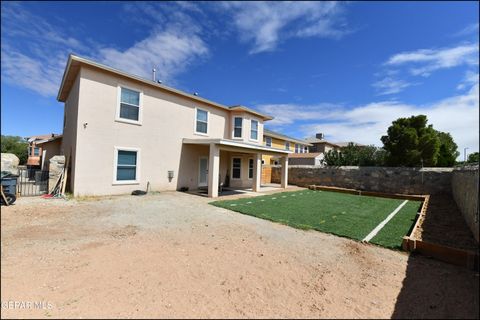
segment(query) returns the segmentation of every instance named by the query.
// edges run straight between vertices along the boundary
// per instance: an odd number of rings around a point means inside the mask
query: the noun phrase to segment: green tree
[[[425,166],[436,166],[440,147],[440,140],[432,125],[427,125],[427,118],[424,114],[407,118],[400,118],[392,122],[392,125],[388,128],[387,135],[381,137],[384,147],[387,152],[386,161],[386,165],[397,166],[418,166],[422,164]]]
[[[25,164],[27,160],[28,156],[28,143],[22,138],[18,136],[7,136],[1,135],[1,153],[13,153],[19,158],[20,164]]]
[[[456,160],[459,155],[457,144],[453,140],[450,134],[445,132],[437,131],[437,135],[439,139],[440,143],[439,152],[436,165],[440,167],[450,167],[456,164]]]
[[[385,156],[385,151],[372,145],[370,146],[358,146],[353,143],[349,143],[346,147],[344,147],[339,150],[331,150],[326,153],[323,160],[323,163],[329,166],[346,166],[350,165],[357,166],[379,166],[383,165]]]
[[[467,162],[470,163],[478,163],[479,161],[479,152],[475,152],[470,154],[469,154]]]

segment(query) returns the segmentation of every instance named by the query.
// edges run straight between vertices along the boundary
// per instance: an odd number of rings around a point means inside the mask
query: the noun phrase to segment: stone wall
[[[451,194],[451,181],[453,168],[418,168],[396,167],[356,167],[352,166],[344,167],[298,166],[289,166],[289,183],[294,185],[305,186],[313,184],[319,185],[341,187],[360,190],[390,193],[413,194]],[[272,168],[272,183],[279,183],[280,179],[281,169],[279,165]]]
[[[451,185],[453,197],[464,217],[467,224],[471,230],[477,242],[479,241],[479,208],[478,204],[479,198],[479,165],[474,166],[469,166],[456,168],[453,172]]]
[[[18,175],[19,171],[18,172],[19,159],[15,154],[9,153],[1,153],[1,171],[6,171],[12,173],[10,174]]]
[[[60,176],[64,169],[65,163],[65,156],[61,155],[59,155],[52,157],[49,161],[49,175],[48,188],[49,194],[55,186],[59,176]]]

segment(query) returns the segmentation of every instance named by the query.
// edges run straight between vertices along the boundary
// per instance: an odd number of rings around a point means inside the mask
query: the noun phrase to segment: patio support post
[[[253,160],[254,160],[253,167],[253,174],[252,189],[255,193],[260,191],[261,182],[262,162],[262,154],[258,153],[256,153]]]
[[[208,182],[208,197],[214,198],[218,197],[219,177],[220,152],[219,148],[216,144],[212,143],[210,145],[209,159]]]
[[[288,158],[287,156],[283,156],[282,158],[281,156],[281,187],[283,188],[287,188],[288,184]]]

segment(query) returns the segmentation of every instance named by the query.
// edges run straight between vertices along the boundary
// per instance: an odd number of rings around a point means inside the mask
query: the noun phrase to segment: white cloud
[[[245,42],[254,42],[250,53],[256,53],[275,50],[279,42],[290,37],[310,37],[339,38],[348,32],[344,27],[339,25],[342,4],[335,2],[311,2],[307,1],[283,2],[276,2],[249,1],[245,2],[229,2],[223,3],[223,6],[229,14],[233,15],[233,21],[240,35],[241,40]]]
[[[177,75],[182,72],[199,58],[204,57],[208,54],[208,47],[198,34],[199,28],[195,27],[184,15],[172,9],[168,15],[168,19],[156,22],[156,28],[150,30],[148,34],[141,40],[124,49],[108,47],[87,40],[81,41],[71,35],[73,31],[64,26],[57,25],[31,13],[21,3],[2,3],[2,44],[1,48],[2,80],[10,84],[30,89],[44,96],[56,96],[68,55],[72,52],[98,61],[136,75],[150,78],[152,66],[155,66],[160,79],[172,83]],[[169,28],[160,28],[166,24]],[[148,7],[141,7],[148,12]]]
[[[147,78],[151,77],[151,70],[155,65],[159,79],[171,82],[175,76],[182,72],[197,59],[208,54],[208,48],[201,38],[195,34],[189,35],[173,30],[166,30],[168,31],[155,32],[147,38],[135,44],[131,47],[123,51],[111,48],[100,49],[99,56],[104,63],[140,76]]]
[[[345,106],[328,104],[326,108],[324,103],[317,106],[307,106],[288,104],[258,106],[258,109],[279,119],[275,123],[275,118],[269,125],[282,129],[296,127],[306,136],[312,136],[317,132],[323,132],[330,141],[354,141],[366,144],[382,145],[380,137],[385,134],[392,121],[398,118],[422,114],[427,116],[430,124],[437,130],[451,133],[460,150],[465,147],[469,147],[470,152],[478,151],[479,139],[479,86],[478,81],[472,86],[468,92],[425,105],[418,105],[408,104],[396,101],[381,101],[347,109]]]
[[[479,43],[474,43],[472,44],[465,44],[450,48],[434,49],[424,49],[396,54],[389,58],[385,64],[389,66],[412,65],[410,72],[414,75],[428,76],[435,70],[450,68],[462,65],[478,65],[479,61],[478,55],[479,53]]]
[[[462,90],[474,84],[479,82],[479,74],[477,70],[477,72],[469,71],[471,70],[467,71],[462,81],[457,87],[458,90]]]
[[[386,95],[398,93],[402,91],[406,88],[412,85],[412,84],[402,80],[387,76],[381,80],[374,83],[373,86],[374,87],[379,91],[378,95]]]
[[[475,33],[477,33],[477,37],[478,35],[479,27],[479,23],[473,23],[467,26],[463,29],[452,35],[457,37],[469,35]]]

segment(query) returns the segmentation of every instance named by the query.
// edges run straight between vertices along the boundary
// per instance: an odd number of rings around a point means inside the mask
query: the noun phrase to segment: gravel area
[[[479,313],[478,273],[430,259],[361,243],[315,231],[304,231],[209,205],[209,198],[175,192],[167,192],[140,197],[120,196],[65,201],[56,199],[20,198],[14,206],[1,207],[1,284],[2,318],[106,318],[186,318],[401,318],[410,317],[433,318],[476,318]],[[14,302],[45,302],[41,308],[13,308]]]

